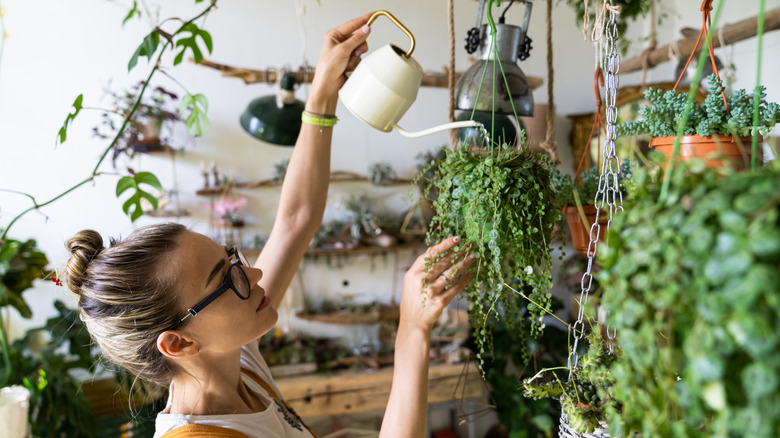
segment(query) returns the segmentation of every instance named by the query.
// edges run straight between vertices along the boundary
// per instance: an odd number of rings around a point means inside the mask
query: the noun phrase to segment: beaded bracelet
[[[337,123],[338,119],[335,115],[330,115],[313,113],[308,111],[304,110],[301,117],[302,122],[313,125],[324,127],[333,127]]]

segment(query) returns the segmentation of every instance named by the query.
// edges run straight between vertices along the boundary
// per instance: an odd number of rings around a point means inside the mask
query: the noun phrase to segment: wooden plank
[[[301,417],[310,417],[325,416],[384,409],[388,402],[392,380],[393,367],[359,372],[349,370],[327,375],[300,376],[295,378],[282,378],[276,380],[277,385],[285,398]],[[429,372],[428,403],[437,403],[461,399],[477,398],[482,397],[485,385],[476,367],[472,362],[466,365],[460,364],[431,365]]]
[[[722,27],[723,38],[724,44],[732,44],[756,36],[758,17],[754,16]],[[648,53],[648,69],[669,60],[670,43]],[[681,57],[688,58],[696,43],[699,32],[697,31],[694,35],[678,40],[674,44]],[[764,33],[780,29],[780,8],[775,8],[765,12],[764,27]],[[643,66],[641,55],[623,61],[620,66],[620,73],[627,73],[642,70]],[[716,34],[712,36],[712,43],[714,49],[720,46],[720,40],[717,34],[718,30],[714,29]],[[706,44],[703,37],[698,49]]]
[[[272,84],[276,83],[278,75],[277,71],[272,69],[260,70],[236,67],[203,59],[199,65],[222,71],[222,76],[227,77],[238,78],[242,80],[247,84],[258,83],[267,83]],[[445,67],[443,72],[423,72],[421,87],[445,88],[448,88],[448,75]],[[314,75],[314,69],[310,68],[305,70],[301,69],[296,71],[290,72],[294,77],[296,83],[310,83]],[[528,82],[532,89],[535,89],[544,83],[543,78],[532,76],[527,76]],[[455,75],[455,81],[463,73],[457,71]],[[195,60],[190,58],[191,63]]]

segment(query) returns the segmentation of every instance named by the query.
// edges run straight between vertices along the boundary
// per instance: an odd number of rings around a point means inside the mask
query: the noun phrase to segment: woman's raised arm
[[[278,307],[312,238],[321,224],[326,202],[330,173],[330,160],[332,132],[334,128],[303,123],[301,130],[293,151],[282,187],[279,208],[268,240],[255,265],[265,272],[260,284],[269,294],[272,306]],[[338,92],[346,80],[346,73],[354,70],[360,60],[360,56],[367,51],[366,39],[370,30],[366,24],[370,13],[346,23],[326,33],[316,68],[310,95],[306,103],[306,114],[316,118],[334,118],[338,97]]]

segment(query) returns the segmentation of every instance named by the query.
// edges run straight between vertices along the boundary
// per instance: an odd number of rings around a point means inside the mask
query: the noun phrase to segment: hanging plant
[[[530,288],[528,312],[530,334],[536,335],[545,327],[541,317],[550,307],[551,298],[549,293],[552,283],[550,247],[556,222],[560,220],[559,194],[554,182],[561,177],[548,156],[531,152],[525,149],[515,150],[504,145],[485,155],[472,152],[465,147],[447,153],[445,157],[431,163],[428,167],[436,169],[436,174],[424,192],[439,191],[432,207],[436,212],[427,235],[430,242],[438,241],[453,235],[461,236],[463,244],[478,256],[478,261],[473,268],[475,272],[474,280],[464,293],[469,302],[469,311],[479,352],[477,356],[481,366],[485,350],[491,348],[490,318],[496,318],[498,307],[505,311],[504,322],[511,328],[524,317],[505,284],[515,283]],[[424,168],[415,183],[426,173]]]
[[[614,410],[616,405],[610,394],[613,378],[610,372],[610,366],[621,358],[622,353],[620,349],[610,350],[601,334],[600,326],[596,325],[587,338],[589,346],[585,355],[580,358],[576,369],[569,374],[570,369],[566,367],[543,369],[533,377],[523,380],[524,396],[534,400],[539,400],[548,398],[560,401],[566,424],[561,426],[571,429],[580,434],[591,434],[598,428],[604,428],[603,420],[608,410]]]
[[[617,127],[617,135],[648,134],[654,137],[649,145],[669,157],[673,154],[673,142],[678,134],[678,129],[682,124],[681,155],[684,160],[694,156],[703,157],[717,153],[732,159],[735,164],[742,162],[743,155],[741,150],[751,143],[750,135],[768,135],[780,119],[780,104],[766,101],[765,87],[759,86],[757,92],[749,94],[743,89],[738,90],[724,101],[723,94],[725,89],[720,78],[711,74],[708,78],[708,94],[702,104],[694,100],[689,116],[684,117],[689,92],[679,92],[674,89],[666,91],[649,88],[644,92],[644,97],[651,102],[640,109],[641,120],[625,122]],[[712,167],[722,167],[722,160],[710,159],[706,163]],[[755,100],[758,100],[758,114],[757,123],[753,122]]]
[[[625,354],[613,367],[614,384],[612,394],[623,408],[609,414],[610,431],[631,437],[631,431],[640,431],[644,437],[775,436],[780,428],[780,412],[777,408],[780,392],[780,304],[777,294],[780,277],[780,162],[752,172],[717,173],[697,161],[689,165],[676,166],[669,178],[669,195],[660,203],[661,181],[651,181],[644,171],[634,173],[637,191],[626,211],[615,218],[605,252],[599,251],[602,270],[597,277],[604,287],[603,304],[609,311],[607,323],[616,329]]]

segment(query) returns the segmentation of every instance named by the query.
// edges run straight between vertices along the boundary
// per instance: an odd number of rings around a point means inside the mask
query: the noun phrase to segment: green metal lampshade
[[[285,75],[280,82],[280,94],[264,96],[253,100],[242,114],[240,120],[243,129],[254,137],[265,142],[283,146],[293,146],[297,139],[301,126],[301,115],[305,107],[304,101],[296,100],[292,94],[294,82],[291,75]],[[287,97],[281,97],[284,93]]]

